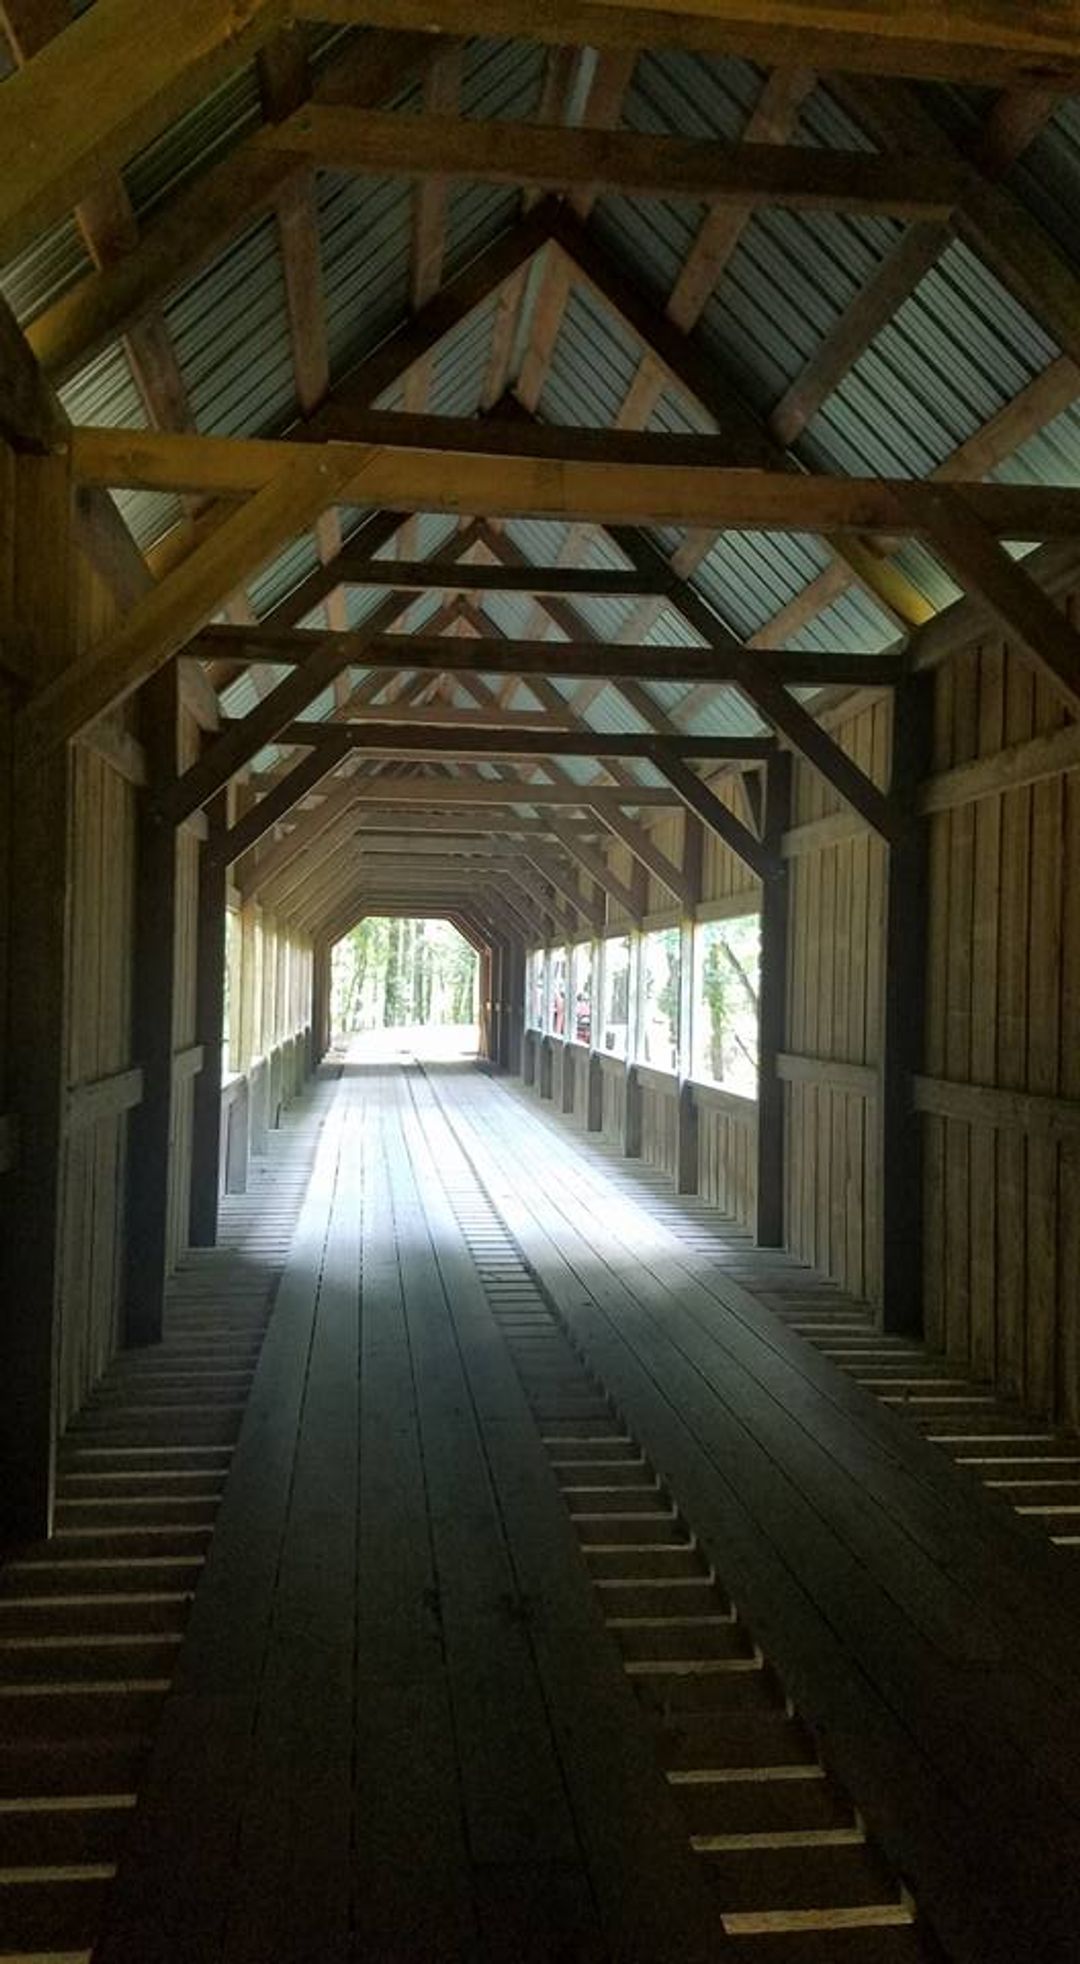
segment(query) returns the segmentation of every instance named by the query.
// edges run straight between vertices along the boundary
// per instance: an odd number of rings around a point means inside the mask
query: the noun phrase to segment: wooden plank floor
[[[741,1298],[565,1129],[478,1071],[347,1066],[326,1121],[98,1959],[104,1964],[255,1964],[255,1960],[700,1960],[726,1954],[788,1964],[901,1964],[933,1954],[910,1927],[907,1882],[950,1956],[974,1964],[1075,1960],[1080,1864],[1080,1698],[1073,1565],[949,1466],[922,1438],[759,1304]],[[731,1811],[732,1773],[751,1791],[749,1764],[710,1772],[706,1878],[690,1848],[673,1745],[697,1734],[729,1752],[732,1723],[754,1741],[753,1830]],[[599,1588],[637,1564],[638,1585],[617,1585],[638,1612],[660,1566],[713,1612],[693,1618],[631,1616],[620,1657]],[[803,1908],[770,1925],[752,1892],[767,1855],[788,1908],[808,1889],[849,1891],[848,1927]],[[681,1665],[648,1632],[680,1621],[709,1628],[709,1657]],[[777,1777],[762,1739],[796,1727],[771,1665],[813,1731]],[[791,1833],[776,1796],[797,1778],[808,1823]],[[627,1507],[618,1489],[645,1467],[650,1494]],[[611,1472],[580,1483],[575,1457]],[[716,1881],[730,1891],[727,1922],[718,1915]],[[861,1815],[891,1867],[866,1844]]]

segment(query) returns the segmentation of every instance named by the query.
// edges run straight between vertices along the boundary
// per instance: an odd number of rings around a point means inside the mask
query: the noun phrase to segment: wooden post
[[[0,811],[0,826],[9,838],[10,903],[7,944],[5,1107],[15,1121],[14,1164],[0,1179],[0,1532],[5,1540],[34,1538],[51,1532],[55,1481],[56,1417],[55,1384],[59,1352],[60,1264],[64,1152],[63,1117],[67,1070],[67,917],[68,839],[71,820],[71,752],[66,744],[28,767],[21,756],[20,717],[16,713]],[[30,635],[35,669],[43,683],[66,668],[75,653],[73,612],[72,505],[67,458],[4,454],[0,446],[0,463],[6,463],[3,495],[13,488],[11,524],[16,590],[4,590],[5,564],[0,564],[0,616]]]
[[[484,948],[479,961],[479,1025],[478,1036],[479,1054],[489,1061],[494,1058],[494,1022],[495,1016],[494,993],[494,965],[491,947],[489,945]]]
[[[636,1065],[641,1046],[640,1028],[642,997],[641,983],[642,937],[640,929],[632,923],[628,930],[629,960],[627,982],[627,1048],[625,1066],[625,1108],[622,1147],[625,1157],[640,1157],[642,1152],[643,1092]],[[637,902],[635,912],[639,918],[645,913],[648,877],[644,867],[635,860],[631,875],[631,886]]]
[[[882,1324],[885,1331],[920,1333],[922,1326],[923,1227],[921,1121],[913,1107],[913,1079],[923,1068],[927,947],[927,827],[915,810],[916,788],[930,770],[934,681],[931,676],[911,676],[894,689],[890,793],[908,820],[901,839],[889,847],[883,973],[883,1046],[879,1069],[879,1186],[882,1238]]]
[[[588,1066],[587,1104],[586,1127],[589,1132],[600,1133],[603,1128],[603,1072],[600,1052],[590,1049]]]
[[[311,1011],[312,1053],[311,1064],[313,1070],[327,1052],[332,1034],[329,1027],[330,1009],[330,949],[322,943],[315,945],[312,960],[312,996]]]
[[[693,912],[684,912],[680,921],[680,952],[677,1051],[678,1108],[677,1117],[675,1185],[679,1194],[697,1194],[699,1187],[699,1119],[692,1086],[693,1049],[694,971],[696,920]],[[686,885],[686,907],[695,907],[700,900],[703,873],[704,829],[702,822],[687,810],[684,815],[682,866]]]
[[[565,1114],[572,1114],[575,1106],[577,1059],[569,1039],[563,1043],[561,1093],[561,1111]]]
[[[226,953],[226,863],[204,846],[200,855],[196,961],[196,1040],[203,1048],[203,1065],[194,1082],[192,1157],[189,1234],[193,1246],[214,1246],[217,1240],[220,1179],[221,1103]],[[222,791],[208,804],[209,845],[217,841],[228,827],[227,794]]]
[[[699,1190],[700,1167],[699,1152],[700,1127],[698,1109],[695,1101],[693,1084],[687,1079],[679,1083],[676,1143],[676,1191],[681,1194],[696,1194]]]
[[[640,1158],[642,1151],[643,1119],[643,1089],[636,1063],[627,1062],[625,1078],[625,1108],[622,1147],[624,1156],[628,1158]]]
[[[779,867],[762,881],[759,1004],[759,1039],[756,1242],[759,1247],[783,1247],[785,1239],[785,1090],[778,1073],[778,1058],[785,1048],[787,997],[789,883],[787,864],[781,857],[782,837],[790,822],[792,761],[790,752],[777,751],[766,762],[762,842]]]
[[[177,840],[175,825],[158,814],[155,800],[175,779],[177,768],[178,664],[166,663],[143,688],[139,705],[139,725],[147,766],[147,784],[140,793],[137,829],[133,1003],[133,1051],[143,1071],[143,1095],[130,1124],[126,1213],[127,1263],[125,1297],[125,1341],[133,1346],[157,1343],[162,1336],[168,1252],[168,1212],[172,1123],[173,1037],[176,948]]]

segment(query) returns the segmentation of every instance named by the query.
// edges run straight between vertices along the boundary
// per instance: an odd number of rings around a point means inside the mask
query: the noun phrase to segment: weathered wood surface
[[[598,1615],[574,1534],[446,1192],[446,1144],[431,1113],[415,1114],[401,1073],[347,1071],[329,1114],[258,1372],[101,1955],[106,1964],[255,1964],[255,1959],[381,1959],[390,1964],[622,1957],[643,1964],[705,1964],[716,1943],[715,1919]]]
[[[1069,1567],[1029,1527],[969,1488],[927,1443],[801,1343],[716,1267],[688,1253],[551,1123],[496,1087],[457,1079],[445,1100],[482,1178],[583,1347],[721,1562],[769,1655],[775,1658],[893,1860],[910,1879],[952,1956],[1070,1958],[1077,1910],[1065,1849],[1080,1846],[1080,1763],[1063,1714],[1080,1712],[1080,1682],[1075,1665],[1078,1594]]]

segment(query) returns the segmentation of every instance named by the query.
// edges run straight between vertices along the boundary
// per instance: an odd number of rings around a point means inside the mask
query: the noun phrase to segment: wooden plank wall
[[[926,1071],[929,1078],[1065,1100],[1080,1100],[1080,771],[1074,769],[1019,788],[998,791],[930,817],[931,892]],[[951,1356],[964,1360],[1034,1411],[1080,1425],[1080,1176],[1080,1106],[1069,1129],[1004,1122],[990,1099],[982,1116],[924,1115],[926,1224],[924,1273],[927,1331]],[[1067,718],[1053,694],[993,635],[940,669],[936,686],[935,771],[943,771],[1062,727]]]
[[[823,1066],[817,1078],[810,1072],[786,1087],[786,1212],[789,1246],[805,1260],[855,1294],[880,1299],[880,1241],[877,1196],[876,1111],[862,1091],[832,1077],[827,1063],[876,1065],[880,1059],[882,959],[886,861],[885,848],[865,830],[831,844],[824,821],[844,811],[840,801],[817,772],[797,762],[793,782],[793,845],[798,848],[789,862],[790,898],[787,1050],[801,1060],[818,1060]],[[886,784],[891,710],[884,696],[833,723],[832,735],[879,785]],[[821,826],[821,832],[798,836],[800,827]]]
[[[73,815],[70,842],[68,909],[67,1042],[68,1123],[64,1149],[60,1279],[59,1421],[62,1426],[84,1399],[118,1347],[123,1294],[123,1243],[128,1109],[138,1086],[131,1083],[131,1011],[136,787],[96,750],[79,742],[72,747]],[[115,620],[115,604],[100,580],[86,565],[79,566],[78,623],[80,648],[91,645]]]
[[[674,1179],[677,1167],[678,1107],[674,1086],[670,1089],[662,1089],[646,1083],[642,1095],[642,1159]]]
[[[624,1137],[626,1117],[626,1094],[625,1073],[620,1062],[617,1068],[614,1064],[604,1065],[602,1080],[603,1093],[602,1104],[602,1132],[605,1137],[615,1143],[621,1143]]]
[[[737,1113],[706,1098],[698,1103],[699,1190],[702,1196],[744,1227],[753,1229],[756,1215],[757,1170],[756,1161],[756,1115]]]
[[[173,1269],[187,1248],[194,1104],[194,1073],[189,1060],[196,1038],[197,931],[200,842],[196,832],[181,828],[177,841],[176,940],[172,1044],[174,1061],[167,1239],[169,1266]],[[179,720],[178,764],[181,771],[197,762],[202,741],[199,726],[190,711],[182,707]]]
[[[5,1002],[9,961],[10,914],[9,910],[11,827],[8,806],[11,782],[11,732],[15,693],[0,662],[0,801],[0,913],[0,1001]],[[9,447],[0,440],[0,633],[14,603],[15,505],[15,458]],[[9,1086],[7,1068],[7,1038],[6,1016],[0,1013],[0,1129],[0,1178],[8,1146],[5,1134],[8,1117]]]
[[[1034,782],[1003,788],[991,762],[1005,749],[1064,731],[1066,719],[1055,698],[993,633],[941,663],[935,677],[935,754],[922,802],[929,815],[927,1026],[923,1076],[915,1088],[925,1144],[925,1321],[929,1339],[1031,1410],[1080,1427],[1080,773],[1075,746]],[[790,873],[788,1009],[783,1070],[786,1103],[785,1196],[788,1247],[814,1268],[874,1303],[882,1296],[876,1074],[881,1055],[886,852],[814,771],[795,761],[792,824],[784,842]],[[705,1097],[700,1106],[701,1193],[749,1226],[754,1216],[753,1121]],[[862,694],[824,719],[839,743],[885,789],[892,726],[889,697]],[[705,834],[702,910],[749,891],[744,868],[714,834]],[[671,1170],[670,1099],[646,1086],[643,1119],[645,1158]],[[604,1070],[604,1131],[613,1141],[622,1137],[626,1102],[620,1072]],[[681,855],[682,818],[666,814],[648,827],[653,841],[677,861]],[[672,898],[650,875],[645,910],[665,914]],[[625,881],[633,864],[625,847],[612,845],[608,861]],[[948,776],[976,762],[988,763],[976,785]],[[738,809],[735,787],[721,779],[715,788]],[[608,928],[618,932],[626,917],[609,905]],[[1080,596],[1067,604],[1080,623]]]

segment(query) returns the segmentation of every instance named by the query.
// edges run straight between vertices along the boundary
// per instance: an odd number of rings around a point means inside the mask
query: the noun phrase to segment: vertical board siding
[[[642,1159],[674,1180],[677,1166],[678,1104],[674,1079],[670,1090],[662,1091],[650,1085],[643,1086],[642,1103]]]
[[[626,1093],[625,1072],[621,1065],[618,1070],[604,1068],[602,1078],[602,1130],[604,1137],[614,1143],[621,1144],[624,1136],[626,1116]]]
[[[70,1091],[124,1071],[133,1063],[130,1046],[136,790],[96,752],[78,743],[71,748],[72,821],[69,845],[67,1050],[64,1078]],[[60,1347],[57,1396],[61,1427],[84,1400],[119,1345],[124,1283],[124,1205],[127,1117],[123,1112],[105,1115],[65,1138],[60,1233]],[[93,640],[111,618],[108,598],[96,577],[86,572],[80,590],[80,639]]]
[[[754,1228],[756,1209],[756,1122],[752,1117],[741,1118],[703,1100],[699,1106],[698,1133],[699,1167],[699,1191],[703,1197],[744,1228]]]
[[[794,1053],[819,1060],[873,1066],[880,1062],[886,850],[867,830],[838,843],[799,853],[789,861],[790,904],[787,1048]],[[875,1102],[824,1080],[786,1086],[786,1205],[789,1247],[801,1258],[854,1293],[878,1302],[881,1293],[876,1120]],[[886,781],[890,717],[889,702],[878,697],[835,724],[831,733],[848,755],[880,785]],[[798,760],[793,778],[793,826],[810,824],[843,811],[840,800],[820,775]]]
[[[994,794],[930,818],[930,944],[926,1074],[951,1081],[1071,1099],[1080,1094],[1080,772],[1074,771]],[[927,1330],[935,1343],[1036,1414],[1080,1424],[1080,1266],[1080,1207],[1076,1143],[960,1119],[924,1116],[926,1226],[924,1264]],[[1060,728],[1067,719],[1055,695],[993,635],[949,661],[937,678],[934,768],[944,770]]]

